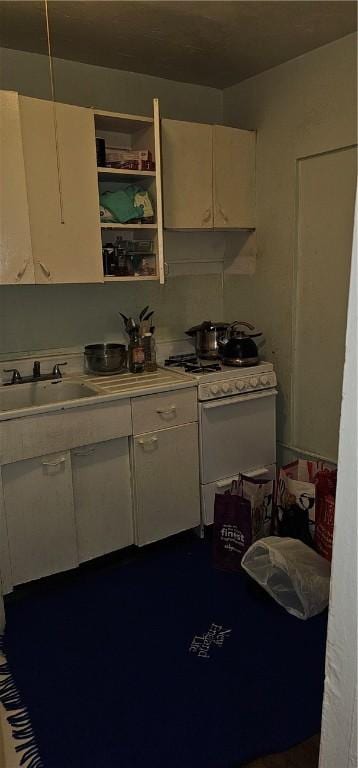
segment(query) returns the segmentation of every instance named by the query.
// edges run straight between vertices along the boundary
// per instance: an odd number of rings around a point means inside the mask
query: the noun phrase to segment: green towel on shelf
[[[142,205],[135,205],[135,196],[143,192],[142,188],[134,185],[123,184],[119,185],[116,191],[107,191],[100,194],[100,205],[111,212],[115,220],[121,223],[125,223],[134,220],[142,219],[144,215],[144,209]]]

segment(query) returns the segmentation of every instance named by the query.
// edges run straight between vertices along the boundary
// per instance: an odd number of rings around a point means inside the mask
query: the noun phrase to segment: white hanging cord
[[[49,64],[51,93],[53,108],[54,129],[56,152],[56,158],[58,178],[58,188],[59,196],[60,216],[61,224],[65,224],[64,217],[63,204],[62,187],[61,168],[59,150],[58,131],[57,114],[56,109],[55,92],[51,46],[50,31],[48,7],[48,0],[44,0],[45,9],[47,41]]]

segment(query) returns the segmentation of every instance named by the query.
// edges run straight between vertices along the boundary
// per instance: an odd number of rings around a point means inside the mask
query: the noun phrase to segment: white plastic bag
[[[282,538],[273,536],[256,541],[245,554],[241,564],[245,571],[259,584],[282,606],[290,613],[301,619],[307,619],[323,611],[328,604],[330,584],[330,563],[305,544],[299,540],[286,537]]]

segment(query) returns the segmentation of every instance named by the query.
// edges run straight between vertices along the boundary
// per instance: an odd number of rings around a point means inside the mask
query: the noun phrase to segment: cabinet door
[[[164,227],[180,229],[211,229],[213,225],[212,166],[212,126],[204,124],[163,119],[161,124],[163,184]]]
[[[78,566],[76,535],[74,517],[70,454],[66,453],[54,454],[9,464],[2,468],[4,496],[12,571],[14,585],[43,577]]]
[[[5,594],[11,591],[13,582],[12,579],[10,558],[9,554],[8,535],[5,512],[5,508],[3,492],[2,477],[2,469],[0,466],[0,581],[3,594]]]
[[[27,193],[19,107],[19,97],[17,93],[9,91],[0,91],[0,284],[34,283],[34,278]]]
[[[36,283],[82,283],[103,282],[98,191],[95,146],[93,110],[20,96],[20,110],[29,206],[32,244]]]
[[[133,527],[128,438],[122,438],[75,449],[72,452],[73,483],[79,558],[81,562],[127,546],[133,543]]]
[[[255,155],[256,135],[255,131],[248,131],[225,126],[213,125],[214,147],[213,151],[214,161],[214,227],[222,229],[229,228],[255,228]]]
[[[6,620],[5,619],[5,612],[3,599],[1,585],[1,581],[0,583],[0,632],[2,633],[4,632]],[[2,746],[0,742],[0,744],[0,755],[1,757],[1,752]]]
[[[200,521],[198,441],[198,423],[193,423],[153,433],[147,433],[133,439],[135,484],[136,528],[136,543],[141,545],[161,539],[173,534],[199,525]]]

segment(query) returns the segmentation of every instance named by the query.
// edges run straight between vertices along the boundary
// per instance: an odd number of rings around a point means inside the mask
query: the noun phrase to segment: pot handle
[[[256,337],[262,335],[262,331],[255,331],[255,327],[251,324],[245,321],[234,321],[230,326],[231,329],[235,328],[234,327],[239,325],[247,327],[250,330],[256,332],[254,333],[250,333],[245,335],[252,337]]]

